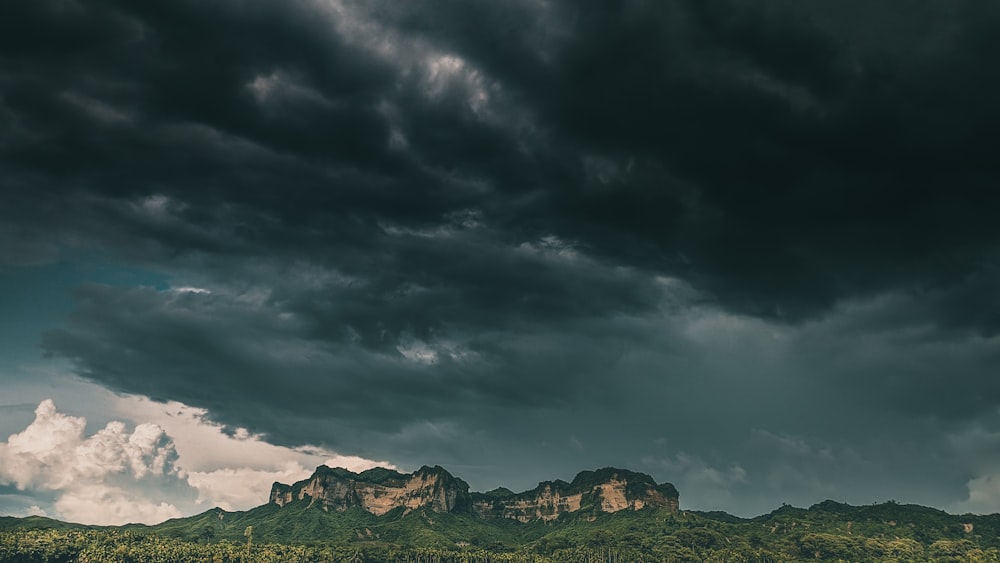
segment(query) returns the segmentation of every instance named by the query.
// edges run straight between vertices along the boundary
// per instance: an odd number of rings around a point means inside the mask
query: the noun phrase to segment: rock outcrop
[[[571,483],[559,480],[543,482],[530,491],[515,493],[503,488],[484,493],[470,493],[468,484],[439,467],[423,467],[411,474],[404,474],[379,467],[356,474],[345,469],[320,466],[310,478],[291,485],[273,483],[269,501],[281,507],[294,501],[307,501],[311,504],[319,504],[324,510],[345,511],[355,506],[378,516],[400,508],[406,513],[422,507],[432,511],[474,515],[486,519],[512,519],[524,522],[536,520],[553,520],[564,514],[586,509],[597,512],[612,512],[656,507],[676,511],[678,507],[678,492],[670,483],[658,484],[648,475],[614,468],[580,472]]]
[[[467,483],[454,477],[441,467],[423,467],[409,475],[382,468],[376,468],[357,474],[342,468],[331,468],[321,465],[309,479],[290,485],[273,483],[269,501],[282,506],[293,501],[309,498],[311,503],[319,503],[324,510],[343,511],[353,507],[359,507],[373,514],[382,515],[399,507],[407,511],[426,506],[436,512],[468,513],[470,497]]]
[[[622,510],[637,510],[647,507],[667,508],[674,511],[678,510],[678,492],[671,483],[659,485],[648,475],[615,468],[606,468],[595,471],[585,471],[578,474],[571,483],[559,480],[540,483],[535,489],[517,494],[504,490],[473,494],[472,511],[483,518],[507,518],[525,522],[533,520],[552,520],[567,512],[574,512],[586,508],[602,512],[616,512]]]

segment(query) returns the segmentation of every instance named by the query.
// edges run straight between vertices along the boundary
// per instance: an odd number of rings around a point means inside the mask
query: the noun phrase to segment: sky
[[[976,1],[626,0],[387,1],[319,0],[205,1],[37,0],[0,6],[0,512],[96,523],[155,522],[212,508],[245,509],[265,503],[271,482],[303,479],[320,463],[350,468],[443,466],[478,490],[529,487],[605,465],[629,468],[677,485],[682,507],[754,516],[788,503],[911,501],[956,512],[1000,513],[1000,159],[995,154],[1000,92],[1000,4]]]

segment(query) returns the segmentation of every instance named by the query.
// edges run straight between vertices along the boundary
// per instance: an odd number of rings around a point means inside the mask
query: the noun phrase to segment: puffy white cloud
[[[58,412],[52,399],[43,400],[35,411],[35,421],[0,444],[0,484],[14,485],[26,495],[18,503],[22,508],[34,503],[31,509],[20,508],[15,515],[44,514],[62,519],[89,524],[157,523],[166,519],[188,515],[216,506],[228,510],[245,510],[265,503],[273,481],[291,483],[308,477],[320,463],[357,472],[377,466],[395,469],[394,464],[348,455],[341,455],[316,447],[293,449],[267,443],[262,437],[241,428],[231,431],[207,419],[207,411],[176,403],[156,403],[141,396],[119,396],[109,409],[130,420],[142,420],[130,431],[125,422],[113,421],[86,437],[86,419]]]
[[[179,509],[167,500],[170,489],[183,482],[183,472],[175,466],[177,455],[173,444],[162,428],[153,424],[140,424],[130,433],[124,423],[113,421],[90,437],[85,437],[86,419],[59,413],[52,400],[43,400],[35,411],[35,420],[21,432],[11,435],[5,443],[0,443],[0,483],[12,484],[21,490],[56,491],[58,495],[55,505],[57,517],[94,524],[150,523],[181,515]]]
[[[275,481],[289,483],[308,478],[313,469],[308,469],[297,462],[292,462],[277,470],[264,470],[245,467],[220,469],[209,472],[189,472],[188,483],[198,491],[197,503],[220,507],[225,510],[238,510],[262,504],[266,499],[265,495]]]
[[[119,397],[110,408],[129,419],[151,423],[165,430],[172,439],[178,454],[177,464],[189,472],[209,473],[220,469],[241,468],[269,471],[283,471],[287,463],[296,462],[305,467],[314,467],[324,461],[326,452],[322,450],[298,451],[268,443],[261,436],[252,434],[245,428],[229,429],[208,419],[208,410],[188,406],[175,401],[159,403],[141,396],[125,395]]]
[[[35,409],[35,421],[22,432],[10,436],[6,444],[0,444],[0,481],[15,485],[22,490],[36,485],[44,488],[55,489],[61,488],[69,477],[69,472],[73,468],[64,464],[66,455],[76,447],[81,440],[86,421],[82,418],[67,416],[56,412],[54,403],[50,400],[45,400]]]
[[[257,469],[249,467],[226,468],[203,472],[189,471],[187,479],[188,483],[198,491],[197,503],[220,507],[225,510],[239,510],[259,505],[263,503],[274,482],[292,483],[307,478],[312,474],[314,467],[305,467],[300,462],[286,462],[278,469]],[[357,473],[375,467],[397,468],[388,462],[370,460],[356,456],[335,455],[323,461],[323,465],[331,467],[341,467]]]
[[[56,500],[55,508],[59,517],[69,521],[103,525],[115,525],[134,522],[147,523],[157,523],[172,518],[182,517],[182,513],[175,505],[164,501],[157,502],[143,498],[132,491],[127,491],[120,487],[98,484],[84,484],[69,489]]]
[[[319,464],[358,472],[375,467],[398,468],[391,463],[356,456],[336,454],[320,448],[309,447],[293,449],[268,443],[259,435],[253,434],[243,427],[227,432],[225,426],[209,421],[207,410],[191,407],[178,402],[158,403],[139,396],[122,396],[115,406],[116,410],[138,420],[148,420],[165,429],[173,439],[179,456],[178,464],[186,470],[187,483],[197,491],[196,505],[205,506],[217,506],[226,510],[245,510],[266,502],[272,485],[275,481],[290,483],[307,478]]]
[[[161,476],[180,473],[174,465],[177,455],[173,444],[162,428],[154,424],[139,424],[131,434],[122,422],[112,421],[91,437],[84,438],[86,419],[58,413],[53,401],[46,399],[35,409],[35,419],[24,431],[11,435],[6,444],[0,444],[0,479],[24,489],[33,486],[55,490],[64,489],[81,480],[99,478],[111,475],[127,475],[139,480],[148,476]]]
[[[967,482],[968,498],[963,501],[954,504],[950,509],[956,512],[963,513],[968,512],[984,514],[996,512],[997,506],[1000,506],[1000,476],[994,475],[985,475],[971,479]]]

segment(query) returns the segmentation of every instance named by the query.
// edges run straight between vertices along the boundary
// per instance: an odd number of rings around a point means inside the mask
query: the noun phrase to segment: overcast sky
[[[265,502],[270,481],[303,479],[319,463],[411,469],[440,463],[477,489],[516,488],[610,464],[641,471],[679,487],[682,507],[756,516],[785,502],[807,506],[827,498],[859,504],[895,499],[959,511],[1000,512],[1000,161],[995,152],[1000,121],[1000,4],[979,1],[805,2],[800,0],[438,1],[33,0],[0,6],[0,386],[0,513],[105,522],[152,521],[220,506],[241,510]]]

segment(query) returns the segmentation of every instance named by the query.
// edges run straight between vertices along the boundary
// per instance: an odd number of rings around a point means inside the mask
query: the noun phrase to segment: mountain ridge
[[[63,554],[45,561],[86,561],[217,560],[227,562],[304,560],[333,563],[360,561],[368,563],[397,563],[407,561],[538,563],[578,563],[582,561],[625,561],[645,563],[668,561],[799,561],[1000,562],[1000,515],[951,514],[932,507],[891,502],[856,506],[828,499],[803,509],[785,504],[766,514],[746,519],[715,511],[672,510],[655,506],[605,513],[598,504],[551,519],[484,518],[472,512],[439,512],[429,502],[408,511],[400,505],[379,516],[357,505],[338,510],[323,507],[321,502],[307,495],[280,506],[273,501],[242,512],[214,508],[194,516],[172,519],[155,525],[87,526],[38,517],[0,517],[0,563],[36,561],[38,553]],[[542,491],[584,489],[628,476],[642,492],[649,477],[610,468],[580,474],[571,481],[544,481],[533,489],[519,493],[500,488],[478,494],[491,499],[530,498]],[[434,467],[409,474],[383,469],[355,474],[341,468],[323,468],[320,474],[385,484],[438,475]]]
[[[560,480],[542,481],[535,488],[518,493],[502,487],[486,492],[471,492],[467,483],[440,466],[423,466],[409,475],[387,468],[375,468],[357,473],[339,467],[333,468],[321,464],[309,478],[290,484],[274,482],[267,501],[280,507],[308,498],[310,505],[318,503],[323,510],[342,512],[357,507],[378,517],[401,508],[405,514],[424,506],[437,513],[469,514],[487,520],[506,519],[524,522],[535,520],[551,521],[564,514],[582,511],[614,513],[623,510],[639,510],[648,506],[675,511],[679,510],[679,493],[671,483],[659,484],[649,475],[619,468],[610,467],[579,472],[571,482]]]

